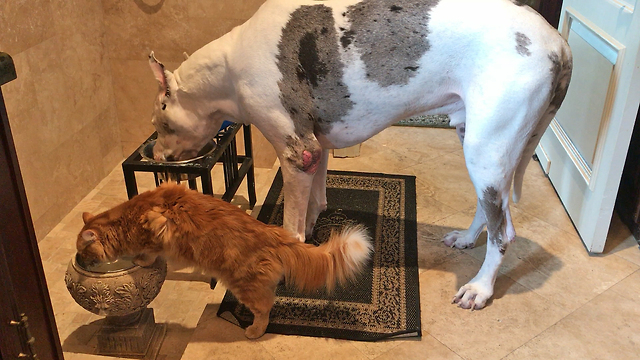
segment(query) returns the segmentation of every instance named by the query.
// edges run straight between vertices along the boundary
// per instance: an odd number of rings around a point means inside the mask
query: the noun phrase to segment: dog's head
[[[152,52],[149,57],[150,66],[159,85],[159,91],[155,99],[152,117],[152,122],[158,134],[154,150],[154,159],[163,161],[167,160],[172,161],[189,159],[195,157],[198,153],[215,135],[224,120],[223,115],[211,104],[206,104],[192,94],[198,91],[191,89],[185,89],[184,84],[179,84],[176,76],[164,68],[163,64],[157,60]],[[198,82],[197,79],[187,79],[191,82]]]

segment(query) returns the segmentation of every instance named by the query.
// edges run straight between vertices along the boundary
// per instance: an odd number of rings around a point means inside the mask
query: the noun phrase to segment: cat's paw
[[[255,324],[252,325],[246,328],[245,332],[245,336],[250,339],[256,339],[260,337],[265,334],[266,328],[266,327],[259,326]]]
[[[136,265],[143,267],[147,267],[153,264],[156,260],[157,256],[153,256],[148,254],[139,254],[133,258],[132,262]]]

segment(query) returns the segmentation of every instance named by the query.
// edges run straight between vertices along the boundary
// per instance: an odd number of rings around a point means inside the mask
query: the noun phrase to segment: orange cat
[[[265,224],[253,218],[237,207],[221,200],[174,184],[165,184],[156,189],[140,194],[132,199],[96,216],[87,213],[83,214],[84,226],[77,239],[77,250],[83,262],[112,261],[121,256],[134,256],[134,262],[143,266],[152,264],[159,255],[181,263],[199,268],[223,282],[236,297],[254,313],[254,323],[246,329],[245,335],[249,338],[257,338],[263,335],[269,322],[269,314],[275,298],[275,288],[283,276],[288,283],[304,291],[325,287],[330,290],[337,284],[352,278],[360,270],[369,257],[371,250],[370,239],[362,226],[346,227],[340,234],[334,233],[327,242],[317,247],[298,241],[292,234],[280,227]]]

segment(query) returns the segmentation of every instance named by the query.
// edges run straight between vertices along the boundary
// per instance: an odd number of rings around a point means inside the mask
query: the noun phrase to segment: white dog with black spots
[[[482,309],[493,293],[494,282],[505,251],[516,236],[509,210],[509,193],[513,186],[513,202],[519,199],[525,169],[540,138],[564,99],[571,75],[572,59],[568,44],[542,17],[529,7],[507,0],[267,0],[247,22],[195,52],[171,74],[150,54],[151,67],[160,85],[152,121],[159,134],[153,155],[158,159],[185,159],[193,156],[215,135],[224,119],[255,125],[273,145],[279,157],[284,180],[285,209],[283,226],[303,241],[312,230],[319,213],[326,208],[326,177],[329,149],[352,146],[367,139],[400,120],[414,115],[448,114],[460,137],[467,167],[478,197],[476,214],[468,231],[452,231],[443,238],[445,245],[460,248],[472,247],[485,225],[488,233],[487,254],[479,273],[455,294],[454,302],[467,309]]]

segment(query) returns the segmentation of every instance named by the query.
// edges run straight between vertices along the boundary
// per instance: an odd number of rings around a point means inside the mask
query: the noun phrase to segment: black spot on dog
[[[347,16],[350,23],[349,30],[354,32],[348,43],[356,48],[361,59],[365,64],[368,77],[383,87],[407,84],[416,73],[415,69],[423,55],[431,48],[428,40],[430,13],[431,9],[438,4],[440,0],[363,0],[347,8]]]
[[[504,254],[506,250],[506,245],[503,240],[502,235],[506,226],[506,219],[502,204],[502,199],[498,191],[492,186],[490,186],[483,190],[483,196],[480,201],[484,212],[487,223],[487,231],[489,235],[489,239],[499,247],[501,253]]]
[[[330,131],[333,123],[341,121],[353,105],[347,87],[342,84],[343,65],[340,58],[338,41],[339,36],[336,30],[331,8],[323,5],[301,6],[292,13],[288,22],[282,30],[280,41],[278,45],[277,65],[282,77],[278,84],[280,91],[280,99],[283,106],[289,113],[294,123],[296,134],[301,138],[306,138],[315,131],[326,133]]]
[[[300,41],[298,56],[298,60],[300,65],[297,71],[298,77],[300,81],[304,81],[306,79],[314,88],[318,86],[318,82],[319,78],[323,78],[328,72],[325,63],[320,60],[317,45],[317,36],[311,32],[306,32]]]
[[[520,55],[525,56],[531,56],[531,52],[528,48],[528,46],[532,44],[532,43],[529,37],[528,38],[525,34],[518,32],[516,32],[516,50]]]
[[[550,106],[549,113],[555,113],[559,109],[566,95],[571,77],[572,71],[572,60],[568,52],[562,51],[562,53],[553,52],[548,55],[552,65],[550,69],[553,81],[552,82],[550,97]]]
[[[349,31],[344,31],[344,32],[340,39],[341,43],[343,47],[344,48],[348,47],[352,42],[355,35],[355,32],[351,30],[347,30]]]

